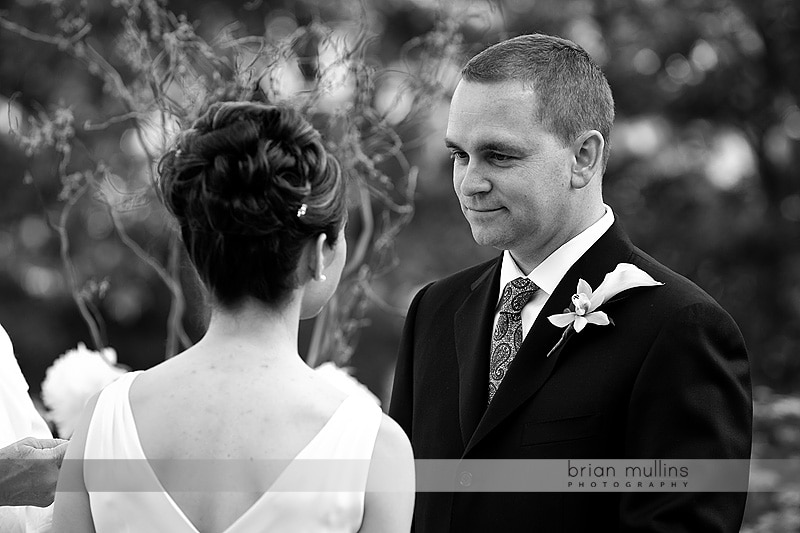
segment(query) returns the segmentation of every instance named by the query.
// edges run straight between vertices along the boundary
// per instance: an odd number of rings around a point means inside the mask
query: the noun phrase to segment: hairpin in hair
[[[180,158],[182,155],[182,151],[181,149],[177,149],[175,152],[175,156],[176,158]]]
[[[307,209],[308,207],[306,203],[303,203],[297,211],[297,217],[299,218],[303,216],[307,213]]]

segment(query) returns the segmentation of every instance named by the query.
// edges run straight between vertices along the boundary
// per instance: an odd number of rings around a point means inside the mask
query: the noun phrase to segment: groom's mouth
[[[492,208],[475,208],[467,206],[464,206],[464,210],[468,212],[481,213],[492,213],[501,211],[504,207]]]

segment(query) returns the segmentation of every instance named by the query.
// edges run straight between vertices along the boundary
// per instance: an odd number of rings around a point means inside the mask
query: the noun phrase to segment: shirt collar
[[[548,295],[552,294],[556,287],[567,272],[611,226],[615,219],[612,209],[604,203],[605,213],[600,219],[557,249],[543,261],[527,276],[522,272],[507,249],[503,254],[500,276],[500,294],[498,298],[498,302],[507,283],[519,277],[527,277]]]

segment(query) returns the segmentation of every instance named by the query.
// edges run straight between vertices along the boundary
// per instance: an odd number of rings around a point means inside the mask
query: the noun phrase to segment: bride
[[[402,430],[369,399],[340,391],[306,365],[297,352],[299,319],[316,316],[334,293],[345,261],[346,192],[338,162],[325,149],[319,133],[294,110],[254,103],[215,103],[159,162],[159,193],[176,219],[190,259],[209,294],[212,310],[207,334],[194,346],[149,370],[125,374],[89,402],[70,443],[65,462],[83,466],[62,469],[54,516],[54,531],[65,532],[307,532],[408,532],[413,508],[413,458],[409,442]],[[357,485],[332,490],[275,490],[293,464],[290,459],[366,460],[369,465]],[[252,465],[232,470],[232,488],[190,487],[181,460],[197,460],[194,465]],[[137,479],[152,482],[126,491],[117,476],[111,486],[92,491],[92,481],[104,477],[102,465],[129,467]],[[371,491],[380,484],[377,463],[393,465],[412,479],[412,486]],[[323,467],[315,477],[341,477]],[[131,461],[83,462],[69,460],[110,459]]]

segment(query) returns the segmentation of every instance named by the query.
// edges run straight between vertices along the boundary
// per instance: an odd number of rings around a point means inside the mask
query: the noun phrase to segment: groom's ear
[[[601,133],[596,130],[590,130],[580,135],[572,145],[571,180],[572,187],[576,189],[581,189],[585,187],[595,179],[601,179],[603,171],[603,160],[602,162],[605,141]]]

